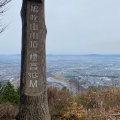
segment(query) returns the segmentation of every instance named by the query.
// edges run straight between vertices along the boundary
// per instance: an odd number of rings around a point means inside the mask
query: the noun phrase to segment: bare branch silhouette
[[[0,16],[7,11],[9,7],[7,6],[8,4],[9,3],[13,0],[0,0]],[[8,25],[2,25],[2,23],[0,23],[0,33],[1,33],[6,29]]]

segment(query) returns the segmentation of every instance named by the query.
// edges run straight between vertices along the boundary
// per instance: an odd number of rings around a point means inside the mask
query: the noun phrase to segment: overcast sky
[[[45,3],[46,19],[47,31],[46,50],[47,54],[120,54],[120,0],[46,0]],[[13,0],[11,4],[9,5],[11,6],[10,10],[5,13],[2,17],[2,20],[3,24],[9,24],[8,28],[4,33],[0,34],[0,54],[20,54],[21,52],[21,23],[20,12],[22,1],[23,0]]]

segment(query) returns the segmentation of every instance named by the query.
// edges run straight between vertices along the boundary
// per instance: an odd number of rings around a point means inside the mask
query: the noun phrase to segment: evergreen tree
[[[0,104],[2,101],[2,93],[3,87],[0,81]]]
[[[20,86],[18,86],[16,90],[17,94],[20,95]]]
[[[14,88],[12,84],[8,81],[6,85],[2,88],[2,98],[1,98],[3,103],[9,102],[15,104],[17,104],[19,101],[19,95],[15,89]]]

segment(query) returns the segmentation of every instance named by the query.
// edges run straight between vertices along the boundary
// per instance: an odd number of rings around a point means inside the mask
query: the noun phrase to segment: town
[[[98,88],[103,88],[111,86],[116,87],[120,86],[120,55],[48,55],[46,56],[47,60],[46,70],[47,76],[47,85],[50,86],[60,89],[64,87],[69,88],[74,93],[77,91],[81,91],[89,89]],[[0,80],[2,84],[4,84],[9,80],[13,85],[18,86],[19,86],[20,74],[20,62],[21,60],[20,55],[1,55],[0,58]]]

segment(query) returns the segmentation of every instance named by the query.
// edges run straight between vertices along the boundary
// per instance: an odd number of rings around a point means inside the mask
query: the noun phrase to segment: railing
[[[120,113],[116,114],[112,114],[112,116],[113,116],[117,119],[115,120],[120,120]]]

